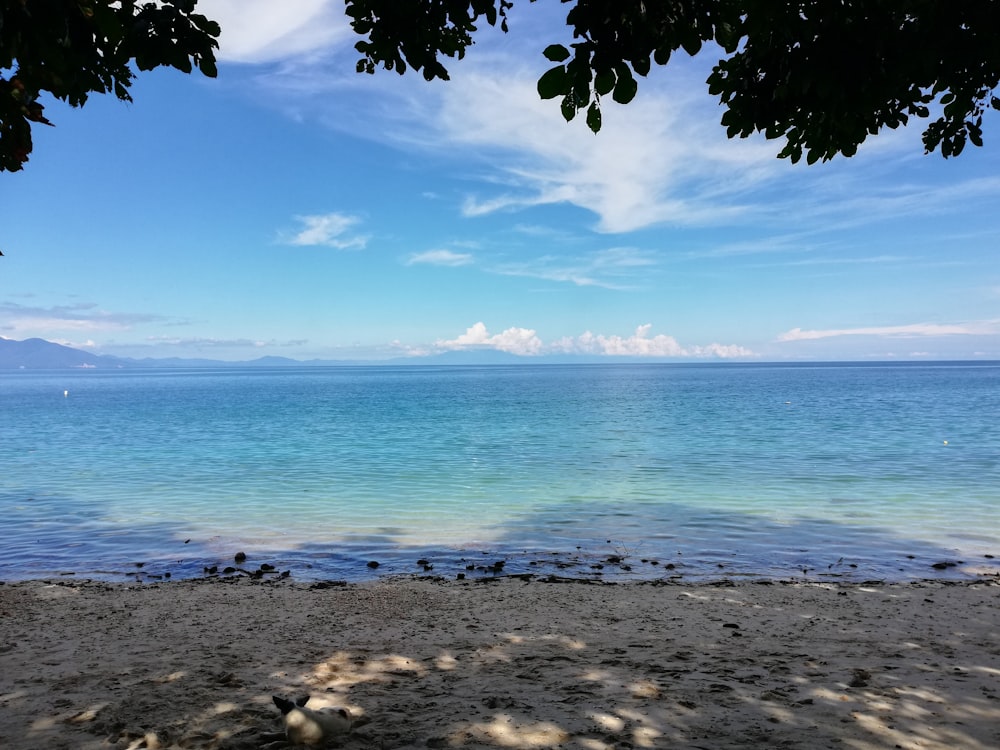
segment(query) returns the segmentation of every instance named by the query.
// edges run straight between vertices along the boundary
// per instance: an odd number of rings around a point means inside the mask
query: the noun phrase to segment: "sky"
[[[420,359],[451,350],[498,350],[544,360],[547,356],[630,357],[638,361],[1000,360],[1000,112],[985,114],[985,145],[948,160],[922,152],[920,123],[868,139],[855,156],[809,166],[775,158],[782,141],[726,138],[718,103],[704,82],[717,57],[676,55],[666,68],[653,68],[631,105],[604,104],[602,132],[594,136],[580,119],[566,124],[555,101],[539,100],[534,82],[550,65],[540,53],[549,43],[568,41],[562,4],[517,3],[507,33],[484,26],[464,60],[448,65],[452,80],[428,83],[418,74],[356,74],[355,39],[338,0],[200,0],[199,10],[223,24],[218,79],[164,69],[137,76],[131,104],[95,96],[80,110],[44,100],[53,128],[35,127],[35,150],[22,173],[0,173],[0,336],[16,340],[38,337],[98,353],[130,357],[200,357],[239,361],[266,356],[342,360]]]

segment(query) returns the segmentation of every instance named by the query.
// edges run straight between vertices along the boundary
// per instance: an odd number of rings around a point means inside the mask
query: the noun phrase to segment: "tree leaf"
[[[594,83],[594,89],[598,95],[605,95],[611,92],[615,85],[617,78],[614,69],[609,69],[602,71],[595,76]]]
[[[542,75],[537,84],[537,88],[539,95],[542,99],[550,99],[566,93],[570,89],[571,85],[570,79],[564,66],[560,65],[552,68]]]
[[[590,107],[588,108],[586,120],[588,126],[592,132],[596,134],[600,131],[602,123],[602,115],[598,104],[596,101],[591,103]]]
[[[561,111],[566,121],[568,122],[574,119],[577,109],[575,100],[572,95],[566,95],[561,102]]]
[[[570,53],[564,45],[556,44],[552,44],[545,48],[543,55],[549,60],[553,62],[562,62],[570,57]]]
[[[622,70],[617,71],[619,74],[617,82],[613,90],[612,97],[615,102],[622,104],[626,104],[632,101],[637,92],[638,84],[632,76],[627,67],[621,66],[624,68],[626,75],[622,76]]]

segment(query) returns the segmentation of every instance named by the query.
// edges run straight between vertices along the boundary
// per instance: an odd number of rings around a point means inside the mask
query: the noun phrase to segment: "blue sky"
[[[214,80],[164,70],[138,76],[130,106],[104,96],[75,111],[50,101],[45,112],[58,127],[35,129],[35,151],[24,172],[0,175],[0,337],[40,337],[103,354],[144,357],[381,359],[424,356],[455,349],[490,348],[538,357],[563,353],[662,359],[813,360],[1000,359],[1000,115],[986,113],[986,146],[950,160],[921,152],[920,125],[871,138],[854,157],[811,167],[776,159],[779,141],[727,139],[704,81],[715,58],[677,56],[667,68],[653,70],[631,105],[605,104],[603,131],[595,137],[582,122],[564,123],[555,102],[538,100],[534,81],[549,65],[540,52],[551,41],[566,41],[558,4],[521,4],[512,15],[510,35],[487,27],[464,61],[450,65],[453,81],[428,83],[416,74],[357,75],[352,37],[339,0],[202,0],[198,8],[223,24],[220,76]]]

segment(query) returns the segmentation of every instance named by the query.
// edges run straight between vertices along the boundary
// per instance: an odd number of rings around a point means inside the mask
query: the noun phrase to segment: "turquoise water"
[[[333,368],[20,372],[0,373],[0,515],[0,580],[73,574],[104,578],[202,575],[206,566],[231,564],[235,551],[248,553],[247,569],[265,561],[302,579],[362,579],[377,575],[424,571],[415,561],[426,558],[442,576],[504,559],[504,571],[612,578],[825,577],[899,579],[996,573],[1000,546],[1000,363],[922,365],[645,365]],[[941,572],[930,567],[939,561],[960,563]]]

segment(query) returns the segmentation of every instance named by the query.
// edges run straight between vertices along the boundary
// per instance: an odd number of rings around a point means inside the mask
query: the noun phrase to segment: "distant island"
[[[219,360],[204,358],[134,358],[95,354],[38,338],[31,338],[20,341],[0,337],[0,371],[29,370],[99,369],[104,370],[171,368],[209,368],[258,367],[262,368],[305,367],[444,366],[630,364],[670,364],[674,366],[697,366],[710,362],[719,366],[877,366],[891,364],[901,366],[916,366],[933,364],[929,361],[869,360],[865,361],[837,360],[749,361],[745,359],[733,360],[632,356],[566,355],[523,356],[487,348],[478,348],[447,351],[432,355],[372,360],[342,360],[320,359],[300,360],[276,356],[265,356],[249,360]],[[938,364],[995,365],[997,360],[942,360]]]
[[[215,360],[204,358],[131,358],[95,354],[38,338],[19,340],[0,338],[0,370],[119,369],[160,368],[276,367],[331,366],[416,365],[507,364],[513,364],[537,361],[537,358],[520,356],[494,350],[451,351],[432,356],[397,358],[385,360],[298,360],[284,357],[268,356],[242,361]]]

